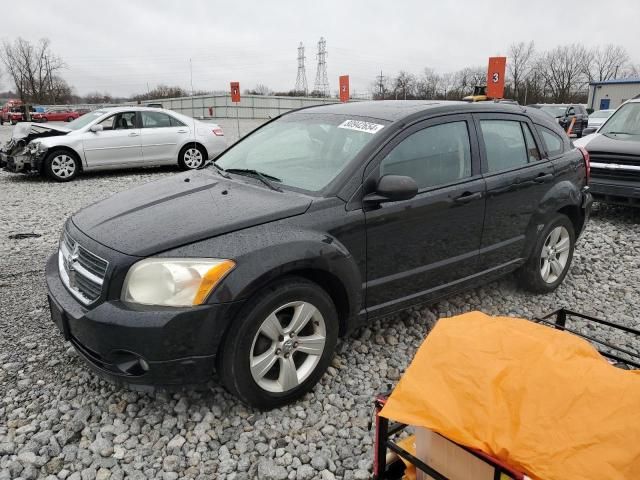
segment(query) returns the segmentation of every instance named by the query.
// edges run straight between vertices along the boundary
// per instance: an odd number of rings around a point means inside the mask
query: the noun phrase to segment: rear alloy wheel
[[[519,279],[522,286],[531,291],[538,293],[546,293],[555,290],[565,277],[571,264],[575,243],[575,234],[573,225],[570,219],[562,214],[556,214],[546,226],[539,236],[531,256],[518,272]]]
[[[290,402],[310,390],[319,380],[331,361],[337,340],[338,326],[337,314],[333,302],[327,293],[314,283],[302,278],[291,277],[277,282],[263,290],[250,300],[236,318],[233,329],[227,336],[218,355],[218,372],[226,388],[246,403],[261,409],[270,409]]]
[[[204,151],[200,146],[191,144],[184,147],[181,151],[179,155],[179,165],[182,169],[187,170],[191,170],[199,168],[203,166],[206,160],[206,155]]]
[[[79,164],[77,158],[69,152],[59,150],[51,153],[45,161],[46,172],[49,177],[57,181],[62,182],[70,181],[77,175],[79,168]]]

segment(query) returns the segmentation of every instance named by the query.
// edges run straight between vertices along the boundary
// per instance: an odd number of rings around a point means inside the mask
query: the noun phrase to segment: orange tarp
[[[477,312],[439,320],[422,345],[381,412],[381,416],[411,425],[429,428],[460,444],[479,449],[538,480],[595,480],[640,479],[640,370],[626,371],[610,365],[589,343],[574,335],[525,320],[490,316]]]

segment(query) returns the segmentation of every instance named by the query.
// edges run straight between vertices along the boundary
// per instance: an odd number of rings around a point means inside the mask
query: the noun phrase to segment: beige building
[[[587,107],[594,110],[613,109],[618,107],[627,100],[631,99],[640,94],[640,79],[620,79],[616,80],[611,80],[595,82],[591,82],[589,86],[589,93]]]

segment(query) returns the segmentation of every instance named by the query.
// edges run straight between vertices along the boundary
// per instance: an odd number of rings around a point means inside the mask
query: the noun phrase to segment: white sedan
[[[56,181],[69,181],[83,171],[177,164],[182,169],[196,169],[213,159],[227,147],[223,131],[218,124],[205,123],[172,111],[145,107],[117,107],[101,109],[87,113],[64,127],[50,127],[56,131],[48,136],[35,135],[22,154],[6,158],[6,168],[12,171],[44,173]]]
[[[605,109],[599,110],[594,112],[589,115],[588,122],[588,127],[593,127],[597,128],[601,126],[615,111],[615,109]]]

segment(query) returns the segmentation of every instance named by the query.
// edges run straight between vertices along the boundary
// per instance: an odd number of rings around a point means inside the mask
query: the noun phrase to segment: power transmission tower
[[[301,41],[298,48],[298,67],[296,83],[295,90],[297,92],[302,92],[306,96],[308,92],[306,74],[304,63],[305,60],[304,47]]]
[[[384,82],[385,78],[383,75],[382,70],[377,78],[378,78],[378,84],[380,99],[384,100],[384,92],[385,94],[384,87]]]
[[[329,88],[329,84],[327,75],[326,62],[327,53],[326,48],[326,41],[322,36],[318,43],[318,63],[314,89],[317,92],[323,97],[328,97],[330,93]]]

